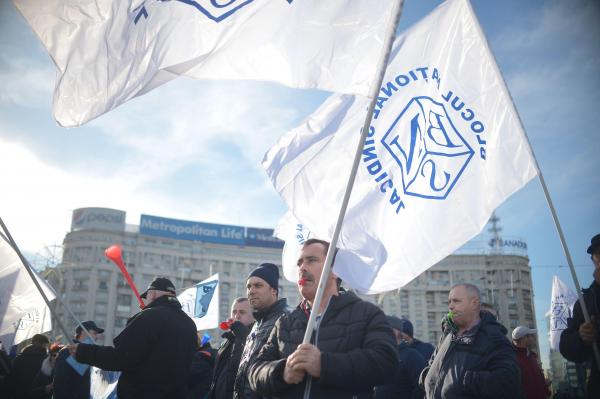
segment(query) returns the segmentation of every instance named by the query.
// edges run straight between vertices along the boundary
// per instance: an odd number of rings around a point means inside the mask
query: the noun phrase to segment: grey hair
[[[464,287],[466,290],[469,298],[477,298],[481,304],[481,295],[480,291],[478,287],[472,284],[466,283],[460,283],[453,286],[452,289],[454,289],[458,287]]]

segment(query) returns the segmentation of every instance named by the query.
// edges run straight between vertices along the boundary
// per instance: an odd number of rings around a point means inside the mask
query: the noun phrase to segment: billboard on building
[[[140,234],[184,240],[208,242],[214,243],[245,246],[250,246],[274,248],[283,248],[283,242],[273,237],[273,229],[251,228],[247,228],[240,226],[216,224],[181,220],[141,214],[140,223]]]
[[[125,226],[126,212],[118,210],[106,208],[80,208],[73,211],[71,229],[73,231],[88,229],[97,229],[115,231],[125,231]]]

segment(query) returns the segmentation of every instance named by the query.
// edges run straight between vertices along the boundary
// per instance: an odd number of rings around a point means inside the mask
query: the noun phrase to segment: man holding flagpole
[[[353,293],[340,290],[337,276],[333,272],[328,276],[320,308],[312,308],[329,246],[328,242],[316,239],[309,239],[304,244],[298,260],[298,286],[303,299],[293,312],[283,316],[276,322],[274,330],[249,371],[249,379],[252,389],[264,396],[276,396],[280,398],[300,398],[304,397],[333,399],[338,398],[370,397],[374,386],[390,381],[396,372],[398,365],[392,332],[384,314],[378,307],[359,298]],[[310,343],[302,343],[309,317],[314,310],[318,312],[316,327]]]
[[[587,253],[591,255],[591,259],[594,265],[594,280],[589,288],[583,290],[583,298],[590,315],[591,320],[586,323],[584,319],[581,305],[579,301],[575,304],[573,311],[573,317],[568,319],[567,324],[567,329],[561,334],[560,343],[560,353],[568,360],[579,363],[591,360],[592,364],[587,386],[587,398],[596,398],[600,397],[600,379],[599,364],[594,356],[592,348],[594,343],[600,345],[600,336],[598,332],[600,319],[600,234],[596,234],[591,240]]]

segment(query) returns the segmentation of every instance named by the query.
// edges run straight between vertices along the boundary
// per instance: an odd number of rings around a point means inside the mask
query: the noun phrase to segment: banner
[[[573,308],[578,299],[577,295],[562,282],[557,276],[553,276],[551,304],[550,309],[550,333],[549,331],[550,348],[556,351],[559,351],[560,336],[567,327],[567,319],[572,317]]]
[[[52,331],[51,315],[50,311],[17,254],[7,242],[0,237],[0,339],[7,349],[37,334]],[[36,277],[48,299],[53,300],[56,296],[52,288],[34,272]]]
[[[177,0],[167,1],[145,0],[13,0],[52,58],[57,68],[57,79],[54,96],[54,117],[60,125],[67,127],[80,125],[181,75],[202,79],[244,79],[277,82],[291,87],[319,89],[346,93],[367,95],[370,89],[394,2],[390,0],[232,0],[225,2],[202,0]]]
[[[380,91],[338,244],[341,249],[333,271],[350,286],[364,293],[378,293],[402,287],[434,264],[450,254],[481,231],[494,209],[533,178],[537,172],[526,137],[507,89],[470,5],[467,0],[451,0],[445,2],[395,40],[389,64]],[[336,94],[332,96],[300,126],[283,136],[265,155],[263,164],[274,186],[295,216],[317,237],[328,239],[332,237],[369,101],[362,97]]]
[[[219,323],[219,276],[218,273],[184,291],[177,297],[182,305],[182,310],[192,318],[196,325],[198,331],[217,328]]]

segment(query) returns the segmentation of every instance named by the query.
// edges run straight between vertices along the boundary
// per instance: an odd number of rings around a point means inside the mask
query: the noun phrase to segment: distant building
[[[101,208],[83,208],[74,211],[71,230],[65,237],[62,262],[48,274],[48,279],[78,318],[82,320],[92,319],[105,328],[105,342],[109,343],[125,326],[127,319],[138,310],[137,302],[116,266],[104,257],[104,250],[115,242],[123,247],[124,260],[138,288],[142,291],[155,276],[168,276],[178,288],[189,287],[215,273],[220,273],[221,283],[220,319],[226,319],[233,298],[246,295],[245,286],[247,274],[261,262],[281,263],[282,242],[271,237],[273,230],[178,220],[146,215],[141,216],[139,225],[126,225],[124,211]],[[536,328],[531,276],[525,243],[521,240],[500,238],[497,218],[492,220],[494,234],[488,237],[484,234],[475,238],[454,254],[444,259],[401,289],[364,298],[380,305],[387,314],[409,317],[415,327],[415,337],[436,344],[441,334],[440,323],[447,310],[447,296],[452,285],[462,282],[470,282],[480,287],[484,301],[493,305],[498,311],[500,321],[511,331],[517,324]],[[280,297],[287,297],[290,307],[296,306],[300,299],[296,285],[286,280],[282,276],[280,280]],[[72,331],[76,324],[59,305],[58,312]]]
[[[140,226],[125,225],[125,212],[107,208],[84,208],[73,211],[71,231],[65,236],[62,262],[47,277],[79,320],[93,319],[105,329],[104,342],[109,343],[125,326],[128,318],[139,310],[138,302],[117,267],[105,257],[104,250],[114,244],[122,245],[124,262],[141,293],[155,276],[165,276],[171,279],[178,289],[190,287],[218,272],[221,283],[220,317],[224,320],[228,318],[231,302],[236,297],[246,295],[246,277],[253,268],[264,262],[281,263],[282,242],[273,238],[271,229],[267,229],[176,220],[147,215],[141,215]],[[281,277],[280,281],[279,296],[288,298],[292,305],[298,302],[299,295],[296,286]],[[58,313],[71,332],[75,330],[75,322],[59,304]],[[214,329],[213,336],[219,332]]]

